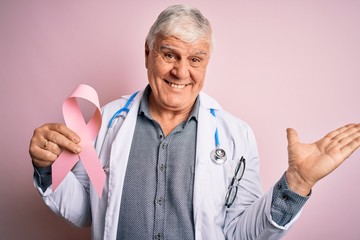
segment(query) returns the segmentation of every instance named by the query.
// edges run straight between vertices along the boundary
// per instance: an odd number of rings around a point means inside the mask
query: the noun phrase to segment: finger
[[[342,140],[342,142],[340,142],[341,146],[341,151],[345,157],[348,157],[355,151],[360,147],[360,130],[359,130],[348,137]]]
[[[360,147],[360,137],[359,137],[355,139],[343,147],[341,149],[342,153],[347,157],[348,157],[355,151]]]
[[[298,135],[295,129],[291,128],[289,128],[285,131],[287,132],[287,137],[288,145],[292,145],[300,142],[299,141]]]
[[[69,151],[76,153],[80,153],[81,151],[81,147],[77,144],[65,136],[55,131],[49,131],[45,133],[44,138],[49,139],[49,140],[52,144],[50,145],[56,144],[59,148],[68,150]]]
[[[38,167],[46,167],[52,165],[57,158],[59,156],[50,151],[44,149],[34,144],[33,143],[30,147],[29,151],[33,161],[34,165]]]
[[[328,148],[332,148],[336,146],[343,147],[341,146],[345,146],[352,141],[358,137],[360,133],[360,125],[358,124],[350,124],[339,129],[339,131],[337,130],[333,131],[337,133],[333,134],[331,140],[328,136],[328,139],[330,139],[328,146]]]
[[[58,123],[54,123],[52,124],[48,124],[48,129],[59,133],[63,135],[67,138],[74,142],[75,143],[79,143],[81,139],[80,138],[77,134],[65,125],[63,124]]]
[[[62,150],[59,146],[51,141],[47,141],[47,143],[45,147],[44,146],[44,150],[47,150],[53,153],[58,156],[61,154]]]
[[[358,128],[358,125],[354,124],[350,124],[352,125],[348,125],[342,128],[342,131],[332,137],[333,140],[337,140],[341,141],[340,140],[347,137],[360,130],[360,128]]]
[[[326,137],[323,138],[327,138],[332,139],[339,135],[340,134],[341,134],[359,125],[360,124],[350,124],[346,125],[335,130],[331,132],[324,136]]]
[[[70,129],[65,125],[60,123],[48,123],[50,124],[45,124],[42,126],[34,130],[33,138],[31,139],[37,139],[43,142],[35,142],[38,146],[42,147],[41,143],[42,144],[46,143],[46,140],[50,140],[55,143],[57,143],[56,140],[57,135],[59,134],[72,141],[75,143],[79,143],[80,142],[80,138],[75,132]]]

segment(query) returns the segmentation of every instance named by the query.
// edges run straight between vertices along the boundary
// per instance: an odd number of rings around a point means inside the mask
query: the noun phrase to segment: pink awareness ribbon
[[[77,154],[64,150],[59,156],[52,166],[52,190],[54,191],[65,177],[79,160],[81,160],[91,182],[99,197],[101,197],[105,181],[105,174],[93,145],[93,143],[99,131],[102,121],[98,96],[95,90],[91,87],[84,84],[80,84],[63,103],[63,115],[66,125],[80,136],[81,140],[80,144],[82,149],[81,153]],[[77,98],[81,98],[88,101],[96,106],[95,112],[86,124],[85,120],[78,104]]]

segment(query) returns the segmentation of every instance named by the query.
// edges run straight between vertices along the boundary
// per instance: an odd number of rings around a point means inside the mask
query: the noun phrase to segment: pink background
[[[1,0],[0,5],[0,73],[1,135],[0,144],[2,156],[1,174],[0,231],[1,239],[89,239],[89,230],[74,228],[47,209],[32,185],[32,168],[28,152],[28,144],[34,128],[46,122],[62,122],[61,107],[63,101],[78,83],[86,83],[97,89],[102,104],[128,93],[144,87],[147,81],[144,65],[144,39],[150,26],[161,10],[176,1],[129,1],[125,4],[118,1],[107,1],[103,3],[92,1],[23,1]],[[205,91],[219,100],[223,107],[247,121],[253,128],[257,136],[261,157],[261,175],[265,192],[269,189],[287,168],[285,128],[295,127],[305,143],[315,141],[329,131],[349,122],[359,122],[360,58],[360,2],[348,0],[256,1],[217,1],[196,0],[188,2],[200,9],[212,22],[216,39],[215,48],[208,70]],[[317,185],[299,220],[284,239],[298,240],[309,239],[360,239],[358,222],[360,189],[357,184],[360,180],[360,150],[336,171]]]

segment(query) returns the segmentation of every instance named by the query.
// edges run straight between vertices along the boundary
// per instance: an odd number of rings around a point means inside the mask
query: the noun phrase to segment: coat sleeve
[[[290,227],[297,218],[299,214],[292,219],[289,223],[284,226],[279,226],[272,220],[271,215],[272,199],[273,187],[266,194],[262,195],[261,184],[259,174],[259,157],[256,140],[251,128],[245,124],[245,128],[242,127],[240,139],[233,138],[235,142],[234,145],[236,146],[236,141],[245,141],[241,148],[245,155],[246,161],[246,169],[242,180],[238,189],[237,197],[234,203],[231,207],[226,209],[226,214],[224,231],[226,235],[226,239],[261,239],[266,240],[275,239],[279,239],[284,236]],[[235,146],[234,148],[235,155],[237,150]]]
[[[80,161],[76,165],[71,172],[70,171],[60,184],[57,189],[53,192],[51,186],[44,191],[39,187],[34,179],[35,186],[38,190],[42,197],[46,205],[56,214],[61,216],[67,220],[71,223],[78,227],[87,227],[91,225],[91,213],[90,209],[89,186],[89,179]]]

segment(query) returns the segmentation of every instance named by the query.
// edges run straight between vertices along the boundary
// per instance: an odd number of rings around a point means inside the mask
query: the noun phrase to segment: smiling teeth
[[[169,85],[173,88],[182,89],[187,85],[182,85],[174,84],[169,82]]]

